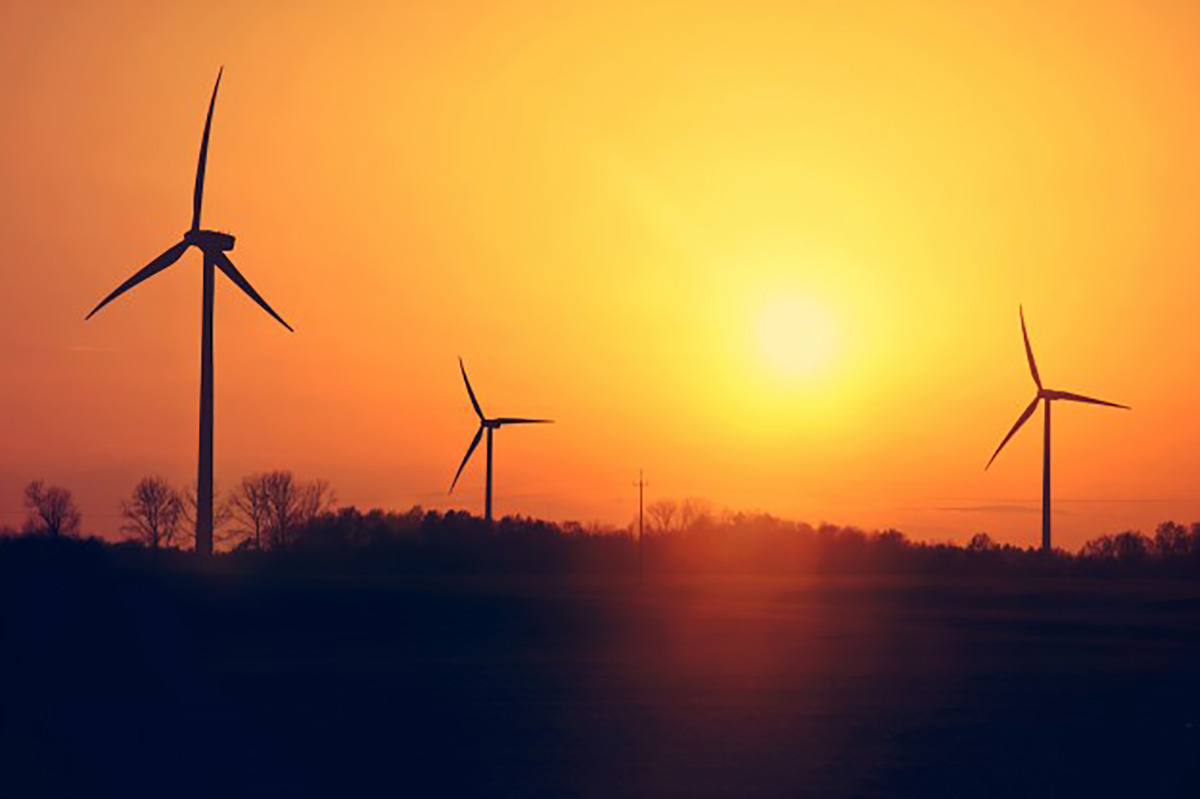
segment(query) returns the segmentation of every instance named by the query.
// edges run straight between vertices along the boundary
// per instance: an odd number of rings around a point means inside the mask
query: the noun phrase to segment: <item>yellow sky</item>
[[[1134,412],[1058,404],[1055,415],[1056,542],[1072,548],[1093,534],[1200,517],[1200,408],[1198,286],[1200,187],[1200,10],[1193,3],[645,3],[7,3],[0,7],[0,227],[5,245],[0,332],[0,523],[20,523],[20,487],[38,475],[76,491],[89,529],[115,532],[117,502],[143,473],[195,478],[200,265],[194,253],[84,324],[84,313],[186,229],[202,118],[218,65],[227,67],[213,123],[204,222],[239,236],[233,260],[298,333],[288,334],[220,277],[216,313],[216,465],[218,486],[251,471],[282,467],[331,480],[344,504],[482,508],[482,459],[469,468],[454,498],[444,493],[475,427],[455,361],[461,353],[488,413],[555,417],[555,426],[504,430],[497,436],[496,511],[624,524],[636,510],[636,469],[645,466],[653,496],[707,496],[720,505],[960,540],[980,528],[1019,545],[1039,540],[1040,416],[1013,441],[987,474],[981,467],[1033,393],[1021,347],[1016,307],[1023,302],[1046,385],[1131,404]]]

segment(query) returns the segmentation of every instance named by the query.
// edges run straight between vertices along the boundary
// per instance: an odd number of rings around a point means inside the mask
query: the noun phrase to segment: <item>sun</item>
[[[759,351],[766,366],[780,376],[791,379],[802,379],[814,377],[826,371],[832,363],[836,352],[836,333],[832,319],[826,309],[810,297],[802,294],[784,294],[771,297],[763,306],[757,317],[756,334]]]

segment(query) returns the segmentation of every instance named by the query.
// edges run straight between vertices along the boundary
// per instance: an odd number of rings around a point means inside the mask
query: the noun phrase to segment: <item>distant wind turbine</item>
[[[268,305],[224,253],[234,248],[235,237],[227,233],[201,229],[200,222],[207,154],[212,117],[223,69],[220,69],[212,95],[204,128],[194,188],[192,225],[180,242],[172,246],[119,286],[87,315],[87,320],[117,297],[178,261],[189,247],[197,247],[203,253],[203,291],[200,404],[200,430],[196,520],[195,552],[206,556],[212,553],[213,448],[213,318],[215,269],[219,269],[237,286],[268,313],[290,331],[291,327]]]
[[[451,494],[458,480],[486,430],[487,438],[485,503],[485,517],[488,522],[492,522],[493,454],[493,432],[503,426],[518,424],[537,424],[552,423],[553,420],[506,417],[492,419],[486,418],[470,384],[463,362],[460,356],[460,368],[471,403],[479,419],[479,427],[457,471],[449,491]]]
[[[1024,345],[1031,374],[1038,389],[1034,399],[1022,413],[990,458],[985,470],[989,467],[1006,444],[1033,414],[1039,402],[1044,401],[1043,480],[1042,515],[1042,550],[1048,552],[1051,548],[1051,491],[1050,487],[1051,449],[1051,402],[1057,400],[1065,400],[1125,409],[1131,409],[1127,406],[1072,393],[1045,388],[1042,384],[1027,332],[1023,312],[1023,308],[1019,308]]]

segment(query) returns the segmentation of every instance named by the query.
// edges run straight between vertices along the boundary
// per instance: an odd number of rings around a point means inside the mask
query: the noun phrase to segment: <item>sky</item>
[[[1099,534],[1200,519],[1200,276],[1200,104],[1200,7],[1188,2],[488,2],[8,2],[0,4],[0,233],[5,243],[0,319],[0,524],[20,525],[22,486],[35,477],[73,490],[89,532],[118,535],[118,503],[144,474],[194,481],[198,417],[200,261],[196,251],[84,322],[88,310],[186,230],[202,122],[218,67],[225,66],[209,150],[204,223],[238,236],[232,260],[296,332],[288,333],[219,275],[216,314],[216,485],[228,489],[247,473],[278,468],[332,482],[341,505],[482,509],[483,457],[471,463],[452,497],[446,489],[477,426],[456,365],[462,355],[486,413],[555,418],[555,425],[505,429],[496,434],[496,512],[624,525],[636,514],[638,468],[646,469],[647,499],[705,497],[721,507],[872,528],[898,527],[917,539],[963,541],[978,530],[1022,547],[1040,541],[1041,417],[1034,417],[986,472],[986,460],[1033,395],[1017,318],[1022,304],[1045,385],[1128,404],[1132,411],[1057,403],[1053,423],[1056,544],[1072,549]]]

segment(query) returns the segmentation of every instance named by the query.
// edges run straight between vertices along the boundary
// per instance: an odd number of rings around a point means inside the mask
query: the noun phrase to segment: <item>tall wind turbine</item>
[[[180,242],[172,246],[119,286],[87,315],[87,320],[117,297],[178,261],[189,247],[195,247],[201,251],[203,258],[203,294],[202,317],[199,457],[197,485],[196,534],[195,551],[203,556],[211,555],[213,543],[212,526],[213,478],[213,318],[215,269],[220,269],[230,280],[268,313],[290,331],[291,327],[274,311],[237,269],[225,253],[234,247],[235,237],[230,234],[200,228],[201,211],[208,145],[213,112],[223,69],[219,70],[209,106],[203,133],[194,188],[192,225]]]
[[[493,454],[493,432],[504,425],[552,423],[553,420],[509,417],[501,417],[490,419],[485,416],[471,386],[463,362],[460,356],[460,368],[471,403],[479,419],[479,427],[456,473],[449,492],[452,493],[462,472],[479,443],[486,429],[487,439],[485,505],[485,517],[488,522],[492,522]]]
[[[1015,424],[1001,442],[989,460],[985,470],[989,467],[1006,444],[1029,418],[1034,414],[1039,402],[1044,402],[1043,472],[1042,523],[1042,550],[1048,552],[1051,548],[1051,491],[1050,487],[1051,449],[1051,403],[1056,400],[1064,400],[1125,409],[1130,407],[1073,393],[1045,388],[1042,383],[1028,336],[1023,315],[1023,308],[1019,308],[1024,345],[1032,378],[1037,388],[1034,399],[1018,418]]]

